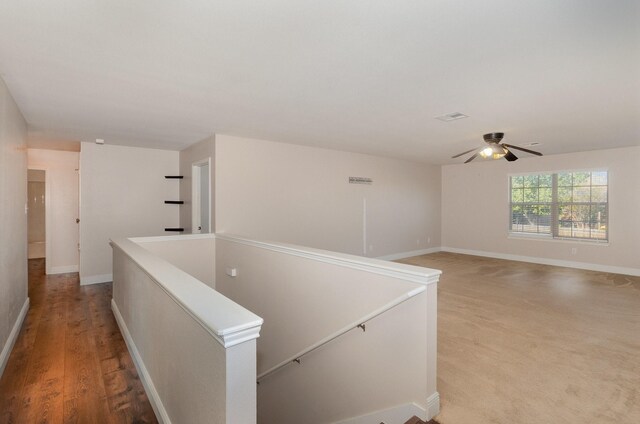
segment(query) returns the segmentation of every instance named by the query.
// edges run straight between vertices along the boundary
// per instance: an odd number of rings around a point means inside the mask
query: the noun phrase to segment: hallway
[[[156,423],[156,419],[110,308],[111,283],[80,287],[77,273],[45,276],[45,259],[30,259],[29,264],[29,288],[30,308],[0,383],[0,423]]]

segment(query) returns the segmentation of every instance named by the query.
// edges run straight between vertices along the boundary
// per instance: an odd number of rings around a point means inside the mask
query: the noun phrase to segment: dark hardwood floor
[[[157,423],[156,419],[110,308],[111,284],[100,284],[80,287],[77,273],[46,276],[44,272],[45,263],[43,259],[31,259],[29,263],[29,294],[31,306],[0,382],[0,423]]]

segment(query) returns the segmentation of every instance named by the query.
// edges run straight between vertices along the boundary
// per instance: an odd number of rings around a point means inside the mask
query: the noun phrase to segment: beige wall
[[[190,146],[186,149],[180,151],[180,173],[184,178],[179,181],[180,193],[180,199],[186,202],[181,206],[180,213],[180,226],[185,228],[185,233],[192,233],[192,227],[191,223],[192,219],[192,163],[211,158],[211,170],[212,180],[215,180],[215,136],[210,137]],[[211,228],[215,228],[215,210],[212,206],[211,211]],[[211,181],[211,192],[210,199],[215,199],[215,186],[213,181]]]
[[[47,203],[49,220],[49,237],[46,255],[47,259],[47,273],[51,274],[78,271],[79,259],[78,245],[79,237],[77,219],[79,215],[79,174],[77,170],[79,166],[79,153],[75,152],[37,149],[28,149],[28,167],[32,169],[46,169],[49,199]]]
[[[22,315],[21,311],[26,313],[27,303],[27,217],[25,210],[27,199],[27,184],[26,123],[22,115],[2,79],[0,77],[0,198],[2,202],[0,210],[0,369],[1,375],[9,355],[11,346],[17,336]]]
[[[640,226],[638,222],[638,212],[640,208],[640,147],[623,148],[521,159],[515,162],[498,161],[442,166],[442,218],[443,247],[531,257],[560,261],[566,261],[618,268],[622,272],[640,271]],[[508,229],[509,218],[508,199],[508,174],[515,173],[572,170],[582,169],[609,169],[609,244],[605,245],[597,243],[550,240],[536,240],[521,238],[509,238]]]
[[[302,365],[291,364],[260,380],[258,388],[258,421],[268,423],[329,423],[412,402],[427,411],[427,399],[436,392],[435,370],[436,366],[436,283],[425,283],[429,278],[437,280],[437,271],[294,246],[268,245],[216,235],[216,290],[265,319],[257,345],[257,371],[259,375],[340,330],[366,320],[366,333],[355,328],[301,359]],[[418,294],[369,321],[362,318],[401,298],[406,299],[410,292]],[[230,277],[226,272],[231,268],[237,269],[237,277]],[[405,422],[410,416],[394,422]],[[422,281],[413,273],[420,273]]]
[[[140,239],[132,239],[135,243],[157,256],[163,259],[194,277],[208,286],[215,289],[215,241],[213,233],[204,235],[189,235],[188,239],[183,238],[183,236],[157,237],[148,237]]]
[[[216,231],[240,234],[259,239],[280,241],[341,252],[363,255],[366,243],[366,256],[375,257],[440,246],[440,167],[361,154],[259,140],[216,135],[215,186]],[[348,184],[349,176],[373,178],[373,185]],[[366,221],[364,209],[366,201]]]
[[[112,253],[108,243],[110,238],[174,234],[164,232],[164,227],[177,227],[179,223],[179,205],[165,205],[163,200],[176,200],[180,194],[177,182],[164,179],[164,175],[177,175],[179,171],[178,161],[179,153],[175,151],[82,143],[80,156],[81,170],[81,212],[80,235],[81,239],[80,276],[82,284],[111,281],[112,267]]]
[[[230,337],[233,330],[243,336],[240,305],[265,318],[257,342],[257,356],[250,357],[251,369],[244,365],[234,369],[248,371],[248,385],[227,374],[228,387],[243,397],[255,394],[256,365],[259,374],[297,354],[302,350],[345,327],[351,330],[314,352],[303,357],[301,366],[291,364],[261,379],[258,388],[258,415],[260,423],[310,423],[333,422],[403,405],[416,405],[410,414],[388,422],[404,422],[413,415],[435,415],[438,406],[436,388],[436,323],[438,271],[406,265],[282,244],[269,244],[236,238],[229,235],[187,235],[183,236],[140,238],[114,241],[114,299],[131,330],[132,335],[153,378],[162,386],[173,378],[197,373],[196,387],[208,378],[205,373],[225,365],[212,354],[199,355],[200,349],[191,349],[190,361],[171,359],[181,353],[173,347],[195,343],[183,338],[191,329],[189,324],[177,324],[182,320],[164,298],[173,298],[203,326]],[[208,289],[191,277],[209,274],[212,254],[216,256],[216,291]],[[162,401],[177,404],[173,400],[193,395],[190,388],[161,393]],[[216,402],[216,380],[205,386],[210,403]],[[155,377],[150,370],[166,370],[177,372],[171,379]],[[380,311],[391,302],[403,301],[386,312]],[[366,320],[366,332],[352,328]],[[150,279],[163,288],[155,295]],[[234,357],[227,350],[227,371]],[[231,419],[231,423],[246,423],[248,419]],[[236,278],[227,275],[234,267],[237,272]],[[131,264],[127,257],[133,259],[140,268]],[[365,422],[382,422],[373,418]],[[382,314],[371,319],[373,312]],[[204,421],[215,422],[212,416]],[[180,332],[179,340],[172,335]],[[172,341],[167,348],[165,339]]]
[[[251,424],[256,422],[256,385],[255,380],[256,344],[255,338],[226,348],[210,334],[211,330],[196,318],[200,316],[197,310],[189,309],[192,305],[174,297],[175,293],[154,278],[156,269],[144,269],[118,247],[114,245],[114,278],[112,307],[117,321],[139,370],[148,396],[161,421],[174,423]],[[188,279],[180,281],[187,291],[201,292],[200,282]],[[215,309],[219,304],[204,296],[198,300]],[[180,273],[170,273],[175,278],[168,282],[174,284],[180,279]],[[205,294],[221,296],[213,290],[205,288]],[[230,334],[235,331],[226,329]]]

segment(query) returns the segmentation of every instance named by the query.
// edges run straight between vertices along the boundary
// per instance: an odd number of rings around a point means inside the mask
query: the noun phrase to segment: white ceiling
[[[103,137],[107,143],[174,149],[181,149],[213,133],[253,137],[437,163],[461,162],[464,158],[450,161],[449,156],[482,143],[482,133],[505,130],[507,144],[543,143],[538,149],[546,154],[640,145],[640,2],[597,0],[474,1],[442,0],[391,1],[369,0],[175,1],[3,0],[0,4],[0,73],[27,119],[33,139],[89,141]],[[433,118],[449,112],[461,112],[471,117],[447,123]]]

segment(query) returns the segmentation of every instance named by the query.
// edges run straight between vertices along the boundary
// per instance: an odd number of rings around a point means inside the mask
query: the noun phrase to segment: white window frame
[[[508,191],[507,195],[508,211],[508,218],[507,227],[509,238],[520,238],[537,240],[567,242],[576,243],[597,244],[608,245],[610,241],[611,231],[611,224],[610,220],[611,212],[610,194],[611,180],[611,174],[608,168],[590,168],[588,169],[570,169],[529,172],[523,173],[511,173],[507,175],[508,181],[507,180]],[[606,209],[607,213],[606,230],[606,238],[602,239],[575,237],[558,236],[559,227],[558,218],[558,210],[559,204],[557,196],[558,192],[557,178],[558,174],[565,173],[577,173],[579,172],[606,172],[607,176],[607,194]],[[527,232],[512,230],[512,177],[536,175],[541,175],[543,174],[552,175],[551,227],[549,233],[541,233]]]

